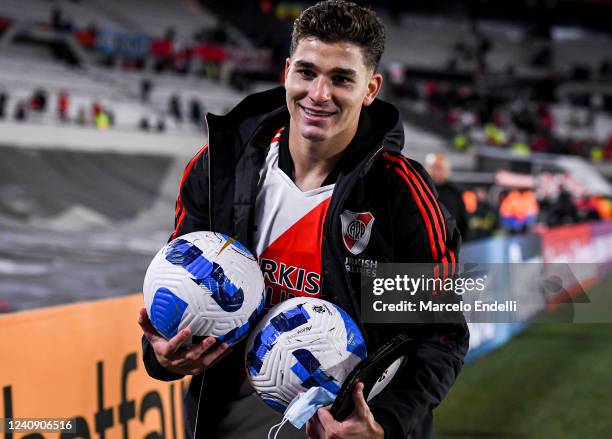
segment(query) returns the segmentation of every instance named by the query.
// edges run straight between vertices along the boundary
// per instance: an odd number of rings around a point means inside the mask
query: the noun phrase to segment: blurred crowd
[[[612,160],[612,125],[607,138],[601,139],[593,133],[597,117],[612,114],[612,102],[605,101],[600,97],[587,100],[568,102],[566,106],[569,110],[562,121],[555,117],[552,102],[543,99],[520,95],[517,90],[517,96],[498,96],[476,91],[471,84],[454,84],[442,81],[428,80],[411,83],[397,82],[392,88],[395,95],[409,100],[412,104],[412,109],[416,106],[444,125],[452,137],[453,147],[458,150],[466,150],[475,144],[483,144],[510,149],[518,153],[527,154],[534,152],[577,155],[595,161]],[[557,129],[558,125],[564,126],[570,136],[560,136]]]
[[[92,22],[85,26],[75,22],[64,14],[60,4],[55,4],[50,11],[50,25],[54,30],[73,34],[82,47],[91,52],[99,54],[101,64],[109,67],[118,65],[125,69],[143,70],[150,62],[153,72],[171,71],[175,73],[187,73],[197,68],[197,72],[205,76],[218,77],[220,65],[238,55],[232,47],[225,23],[221,22],[215,28],[196,31],[190,38],[178,38],[176,30],[172,27],[166,28],[162,35],[155,36],[134,32],[116,31],[112,29],[100,28],[96,23]]]
[[[64,11],[60,1],[50,2],[48,21],[32,24],[35,28],[52,30],[58,35],[73,36],[76,41],[99,65],[111,68],[120,68],[127,71],[143,71],[155,73],[170,72],[174,74],[189,74],[225,80],[238,88],[246,88],[251,81],[261,77],[278,79],[278,74],[272,67],[272,51],[265,46],[256,46],[246,47],[227,30],[231,27],[220,18],[215,26],[202,27],[188,35],[182,30],[178,33],[175,27],[169,26],[153,34],[143,32],[118,29],[102,26],[93,21],[84,23]],[[78,60],[68,54],[68,49],[64,50],[64,46],[58,45],[54,55],[59,60],[78,65]],[[0,35],[16,23],[14,16],[0,17]],[[86,3],[81,0],[71,0],[75,3]]]
[[[88,105],[83,103],[83,98],[79,99],[76,108],[68,91],[50,92],[44,88],[36,88],[25,98],[15,96],[16,102],[9,107],[11,96],[7,90],[0,87],[0,120],[13,120],[19,122],[39,122],[43,119],[53,119],[63,124],[70,124],[85,127],[94,127],[101,130],[112,129],[117,123],[116,114],[111,105],[103,104],[99,99],[91,99]],[[168,96],[165,108],[155,112],[151,103],[150,95],[154,83],[149,79],[145,78],[140,83],[140,103],[144,105],[145,113],[138,122],[137,128],[143,131],[150,131],[165,132],[168,120],[175,127],[193,127],[201,131],[205,129],[204,116],[206,109],[201,99],[195,96],[186,101],[178,94],[174,93]]]
[[[427,157],[426,166],[436,186],[440,201],[454,218],[464,240],[474,240],[501,234],[520,234],[568,224],[612,219],[612,198],[591,194],[586,188],[567,173],[558,173],[544,172],[536,176],[499,171],[494,185],[487,186],[479,185],[458,185],[451,182],[451,167],[444,154],[432,154]]]
[[[55,115],[56,119],[62,123],[70,123],[81,126],[92,126],[102,130],[110,128],[115,125],[115,116],[113,110],[108,106],[103,106],[98,100],[93,100],[89,107],[80,104],[75,113],[71,113],[71,101],[70,94],[66,91],[61,91],[52,95],[43,88],[36,88],[28,98],[19,98],[13,108],[13,113],[8,115],[8,104],[10,97],[9,92],[0,89],[0,120],[11,119],[20,122],[36,121],[49,115]]]
[[[222,64],[236,54],[228,46],[228,38],[226,32],[222,27],[214,30],[203,30],[195,34],[192,40],[187,41],[177,38],[175,29],[171,27],[166,30],[163,36],[156,38],[141,35],[116,33],[109,30],[100,30],[94,23],[86,27],[74,30],[74,35],[83,47],[90,52],[98,54],[100,64],[109,67],[119,66],[126,70],[144,70],[150,64],[151,70],[156,73],[171,72],[178,74],[193,73],[212,78],[220,78]]]

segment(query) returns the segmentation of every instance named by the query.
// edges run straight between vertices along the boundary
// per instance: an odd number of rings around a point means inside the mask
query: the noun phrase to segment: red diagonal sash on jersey
[[[265,281],[268,305],[272,305],[293,296],[305,296],[316,297],[320,295],[321,275],[321,255],[323,224],[331,198],[327,198],[297,221],[265,249],[259,257]]]

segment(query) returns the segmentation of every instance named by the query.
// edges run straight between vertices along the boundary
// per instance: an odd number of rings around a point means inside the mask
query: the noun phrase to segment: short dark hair
[[[360,6],[354,3],[340,0],[330,0],[320,2],[304,10],[294,22],[291,43],[290,52],[292,56],[302,38],[314,37],[326,43],[347,42],[355,44],[361,48],[366,66],[376,71],[384,49],[385,41],[385,31],[384,26],[374,11],[368,8]]]

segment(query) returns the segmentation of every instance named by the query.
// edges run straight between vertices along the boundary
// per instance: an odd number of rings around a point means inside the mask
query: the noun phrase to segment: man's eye
[[[333,81],[339,84],[348,84],[353,81],[349,78],[344,76],[334,76]]]
[[[307,78],[311,78],[315,77],[315,75],[313,71],[307,70],[302,69],[297,72],[302,76]]]

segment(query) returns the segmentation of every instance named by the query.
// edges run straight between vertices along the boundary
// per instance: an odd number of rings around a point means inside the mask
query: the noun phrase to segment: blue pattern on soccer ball
[[[345,326],[347,341],[347,351],[352,353],[357,356],[362,360],[366,358],[367,354],[365,341],[359,328],[351,317],[346,312],[336,305],[334,303],[334,306],[338,311],[342,318]]]
[[[329,375],[321,368],[321,364],[311,352],[306,349],[297,349],[291,353],[298,360],[290,369],[302,380],[301,385],[307,389],[317,386],[322,387],[334,394],[339,394],[340,388],[333,376]]]
[[[161,287],[155,293],[151,306],[151,314],[150,318],[151,322],[158,332],[159,332],[167,339],[174,337],[178,331],[178,327],[181,321],[183,314],[187,307],[187,303],[167,288]]]
[[[260,371],[263,365],[263,359],[276,343],[279,336],[283,333],[288,332],[306,323],[311,317],[301,303],[295,307],[283,312],[271,319],[261,332],[257,334],[255,341],[251,350],[247,355],[247,364],[252,375],[257,375]]]
[[[195,283],[208,289],[212,294],[213,299],[225,312],[234,312],[240,309],[244,301],[244,294],[243,290],[232,283],[230,279],[226,276],[223,269],[219,264],[209,261],[203,254],[202,250],[192,243],[183,239],[176,239],[169,244],[165,253],[165,258],[174,265],[181,266],[191,274],[192,279]]]

